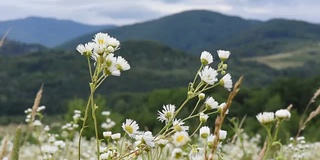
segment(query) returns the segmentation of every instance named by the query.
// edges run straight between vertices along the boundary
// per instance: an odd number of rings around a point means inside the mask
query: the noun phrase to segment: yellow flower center
[[[132,134],[133,132],[133,128],[130,126],[125,126],[125,130],[129,133]]]
[[[104,40],[103,39],[99,39],[98,42],[98,44],[104,44]]]
[[[178,136],[176,140],[178,141],[176,142],[180,142],[184,141],[185,137],[183,135],[179,135],[181,136]]]

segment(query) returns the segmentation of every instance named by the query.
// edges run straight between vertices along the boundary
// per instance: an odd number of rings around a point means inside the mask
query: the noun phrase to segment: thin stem
[[[179,108],[175,113],[174,116],[175,118],[177,115],[187,103],[190,99],[191,98],[187,98]]]
[[[266,152],[264,153],[263,160],[265,160],[267,157],[268,151],[270,150],[272,142],[272,138],[273,139],[271,134],[270,127],[271,126],[265,126],[266,130],[267,130],[268,136],[267,140],[268,142]]]
[[[88,57],[87,56],[88,67],[90,75],[91,80],[92,82],[93,78],[91,66],[90,58]]]
[[[192,84],[192,89],[193,89],[195,82],[198,76],[198,74],[203,67],[203,65],[201,65],[198,71],[197,71]]]
[[[96,107],[95,109],[95,104],[93,102],[94,102],[93,95],[93,93],[90,98],[92,102],[91,105],[92,109],[92,117],[94,121],[94,125],[95,131],[96,140],[97,154],[98,160],[100,160],[100,146],[99,148],[100,144],[99,146],[100,143],[98,133],[97,121],[95,113]],[[92,92],[94,92],[94,90],[92,87]]]
[[[193,137],[195,133],[199,130],[202,124],[202,122],[200,122],[198,126],[195,130],[191,135],[190,137]]]
[[[81,153],[80,155],[81,151],[81,140],[84,129],[85,128],[87,127],[85,126],[88,118],[89,107],[90,105],[91,100],[90,96],[91,97],[93,93],[91,92],[88,100],[86,108],[84,117],[82,127],[80,130],[80,132],[78,144],[78,159],[80,160],[81,158]]]
[[[274,136],[273,141],[276,141],[280,127],[282,120],[279,120],[277,124]]]
[[[200,99],[199,98],[196,104],[196,105],[193,110],[188,117],[192,116],[192,115],[195,111],[198,106],[200,101],[202,100]]]

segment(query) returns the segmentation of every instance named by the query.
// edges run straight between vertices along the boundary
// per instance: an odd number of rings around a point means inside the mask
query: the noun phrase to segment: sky
[[[202,9],[213,11],[228,15],[237,16],[247,19],[253,19],[265,21],[274,18],[280,18],[300,20],[320,24],[320,0],[1,0],[0,7],[0,21],[4,21],[9,20],[25,18],[31,16],[54,18],[71,20],[85,24],[98,25],[112,24],[120,26],[146,21],[189,10]]]

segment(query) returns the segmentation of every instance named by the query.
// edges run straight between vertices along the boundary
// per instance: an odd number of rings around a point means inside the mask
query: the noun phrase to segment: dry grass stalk
[[[320,114],[320,105],[315,109],[317,110],[312,111],[304,123],[303,127],[307,126],[306,125],[306,123],[308,123],[310,121],[319,114]]]
[[[34,121],[36,114],[37,110],[39,106],[42,95],[43,89],[43,84],[42,84],[38,92],[37,93],[37,94],[35,98],[34,103],[32,107],[31,121]]]
[[[266,152],[268,142],[267,141],[267,137],[264,142],[263,148],[261,149],[259,153],[258,158],[257,160],[262,160]]]
[[[0,49],[2,47],[5,39],[11,29],[10,27],[5,33],[1,39],[0,42]]]
[[[286,109],[289,111],[292,109],[293,105],[291,103]]]
[[[310,121],[320,113],[320,105],[316,108],[317,109],[311,112],[306,120],[303,119],[305,119],[306,113],[310,105],[315,102],[315,100],[320,94],[320,87],[314,94],[313,96],[308,103],[306,109],[304,111],[299,123],[299,129],[295,138],[299,137],[301,132],[301,131],[305,129],[307,123]]]
[[[218,115],[215,121],[215,128],[214,132],[215,138],[213,144],[212,151],[212,155],[214,155],[218,145],[219,141],[219,132],[221,128],[225,118],[226,114],[232,103],[232,101],[237,94],[240,90],[240,88],[239,88],[242,82],[243,78],[243,76],[241,76],[237,82],[235,84],[233,88],[233,90],[229,95],[226,105],[221,112],[220,115]],[[210,160],[214,158],[213,157],[209,157]]]
[[[4,159],[5,156],[7,152],[8,140],[8,136],[6,136],[4,137],[2,143],[3,141],[1,148],[0,156],[0,160]]]

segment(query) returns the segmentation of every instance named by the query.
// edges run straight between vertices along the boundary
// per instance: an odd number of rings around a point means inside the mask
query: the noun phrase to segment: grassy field
[[[312,62],[320,63],[320,43],[311,43],[302,48],[296,50],[285,52],[280,53],[272,55],[264,56],[252,57],[248,58],[244,58],[241,60],[245,62],[248,61],[253,61],[261,63],[270,66],[271,68],[278,69],[283,69],[295,67],[299,67],[305,64],[305,63]]]

